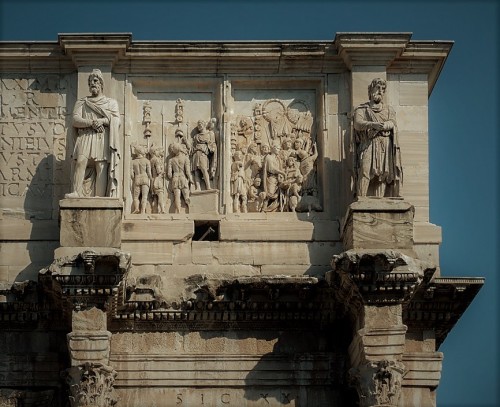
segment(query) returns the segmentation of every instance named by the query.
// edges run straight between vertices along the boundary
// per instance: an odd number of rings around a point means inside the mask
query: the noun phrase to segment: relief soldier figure
[[[197,124],[197,132],[193,138],[193,143],[192,170],[194,173],[194,178],[195,186],[197,191],[201,191],[201,185],[200,172],[205,183],[205,186],[207,190],[211,189],[210,179],[214,177],[215,175],[217,164],[217,149],[213,127],[214,125],[212,121],[207,128],[207,123],[203,120],[199,120]]]
[[[285,172],[286,176],[284,180],[280,183],[280,187],[283,192],[282,198],[284,202],[282,204],[282,208],[289,211],[294,212],[298,205],[301,198],[300,194],[301,186],[303,181],[303,177],[297,165],[295,157],[289,156],[286,162]]]
[[[243,153],[240,151],[236,151],[233,156],[233,162],[231,166],[231,195],[233,198],[233,212],[236,213],[242,212],[245,213],[247,212],[247,181],[245,175]]]
[[[73,112],[73,125],[77,133],[77,137],[72,156],[74,161],[74,167],[72,181],[72,193],[66,194],[66,198],[72,198],[92,196],[109,197],[118,197],[118,166],[121,153],[119,139],[120,116],[117,101],[107,97],[103,94],[104,82],[102,74],[100,70],[95,69],[88,77],[88,84],[91,95],[76,101]]]
[[[136,157],[132,162],[132,168],[131,173],[133,193],[133,204],[132,213],[136,214],[141,213],[146,213],[146,209],[151,182],[152,177],[150,161],[145,157],[146,153],[146,148],[142,146],[134,146]],[[141,197],[140,204],[139,203],[139,197]]]
[[[395,112],[391,106],[384,104],[383,100],[386,90],[386,81],[376,77],[368,87],[369,101],[357,107],[354,116],[354,134],[356,145],[357,197],[370,195],[379,197],[388,196],[399,196],[399,188],[403,178],[403,173],[401,163],[400,149],[397,136],[397,130]]]
[[[165,193],[165,175],[164,156],[163,147],[159,146],[159,147],[152,146],[150,150],[151,159],[152,181],[152,192],[154,196],[156,196],[157,201],[158,213],[162,214],[166,213],[165,200],[166,200]]]
[[[265,156],[263,167],[263,183],[266,196],[262,210],[265,212],[272,212],[278,210],[279,202],[279,181],[284,179],[286,175],[281,169],[279,158],[279,148],[276,144],[271,147],[271,152]]]
[[[174,156],[169,159],[167,169],[167,176],[170,181],[170,189],[174,196],[175,213],[180,213],[181,209],[181,193],[187,206],[190,204],[190,186],[193,182],[191,175],[190,161],[187,155],[187,148],[185,144],[179,143],[174,143],[170,145],[170,153]]]

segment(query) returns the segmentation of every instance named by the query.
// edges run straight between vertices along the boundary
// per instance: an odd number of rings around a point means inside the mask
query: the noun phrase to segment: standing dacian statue
[[[88,78],[90,96],[78,100],[74,106],[73,115],[73,126],[76,131],[76,140],[72,157],[74,161],[72,180],[72,193],[66,194],[66,198],[73,198],[94,196],[105,197],[118,197],[118,166],[121,153],[119,139],[120,116],[117,101],[107,97],[103,94],[104,82],[101,70],[94,69]]]
[[[369,101],[358,106],[355,110],[353,127],[356,146],[356,160],[355,169],[357,177],[357,183],[356,192],[358,197],[370,196],[385,197],[383,196],[395,197],[399,196],[399,191],[403,178],[400,150],[397,134],[396,116],[393,108],[383,102],[386,89],[386,81],[376,77],[368,87]]]

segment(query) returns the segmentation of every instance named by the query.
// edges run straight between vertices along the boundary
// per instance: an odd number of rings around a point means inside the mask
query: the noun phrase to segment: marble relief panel
[[[124,183],[126,206],[128,213],[139,214],[194,213],[198,211],[198,201],[207,195],[218,195],[219,175],[219,151],[220,123],[214,112],[213,92],[163,92],[143,91],[138,90],[129,103],[131,117],[128,118],[129,129],[126,133],[126,154],[130,165],[125,164],[125,173],[130,170],[130,177],[125,176]],[[218,201],[213,201],[213,206],[217,205]],[[218,211],[215,206],[212,211]]]
[[[230,124],[230,138],[231,166],[230,187],[232,202],[232,212],[286,212],[320,210],[316,165],[318,154],[316,127],[315,91],[305,90],[242,90],[234,89],[233,98],[232,120]]]

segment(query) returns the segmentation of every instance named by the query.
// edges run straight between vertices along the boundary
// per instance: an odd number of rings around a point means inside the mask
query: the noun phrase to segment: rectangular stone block
[[[84,247],[89,246],[112,247],[119,248],[121,245],[121,225],[123,208],[123,204],[118,199],[108,198],[79,198],[77,199],[65,199],[60,201],[60,240],[61,246]]]
[[[56,220],[39,220],[35,219],[31,220],[17,219],[9,219],[5,218],[5,219],[0,220],[0,240],[12,240],[16,241],[25,240],[59,240],[59,228]]]
[[[252,264],[253,262],[252,252],[250,247],[247,243],[241,242],[212,242],[212,254],[215,260],[220,264]]]
[[[264,220],[230,220],[230,221],[220,221],[220,240],[251,241],[309,241],[313,239],[314,225],[309,222],[276,220],[278,221]]]
[[[192,192],[190,196],[191,202],[189,208],[189,214],[218,214],[219,195],[219,191],[215,190],[208,190],[206,191],[200,191]]]
[[[138,220],[130,220],[128,219],[123,221],[122,226],[122,241],[133,240],[143,240],[147,241],[156,240],[185,241],[192,237],[194,230],[194,222],[190,220],[180,220],[176,219],[168,220],[158,220],[160,219],[148,220],[144,219]]]
[[[192,241],[192,262],[195,264],[203,264],[207,265],[212,264],[214,260],[212,252],[212,246],[210,241]]]
[[[309,276],[322,278],[327,271],[331,269],[331,265],[261,265],[261,274],[266,276],[273,275],[305,275]]]
[[[173,260],[173,243],[166,241],[157,241],[155,242],[123,242],[122,246],[122,250],[131,254],[131,259],[133,264],[172,264]]]
[[[408,372],[404,378],[404,385],[408,386],[437,387],[441,377],[443,354],[442,352],[412,352],[403,354],[403,362],[408,370]]]
[[[173,264],[184,265],[191,264],[192,260],[192,245],[190,240],[186,242],[174,243],[173,246]]]
[[[258,243],[254,242],[249,244],[252,250],[253,262],[254,265],[260,265],[273,264],[277,265],[282,264],[293,265],[306,264],[310,264],[309,254],[307,245],[302,243],[280,242],[268,242]]]
[[[440,244],[442,241],[442,227],[426,222],[414,222],[414,242],[420,244],[426,243],[433,244]]]
[[[189,265],[158,265],[155,269],[155,273],[170,279],[173,277],[181,277],[183,278],[198,274],[209,275],[247,276],[261,275],[261,266],[234,264],[236,265],[202,264],[191,264]]]
[[[414,207],[410,204],[402,200],[395,199],[375,198],[365,198],[352,203],[349,207],[345,220],[343,228],[343,240],[345,249],[413,249],[413,225]]]
[[[274,220],[270,218],[264,219],[236,219],[222,220],[220,223],[220,241],[299,241],[308,242],[313,240],[318,241],[332,241],[339,240],[339,226],[338,221],[322,220],[318,220],[306,221],[298,219],[290,219],[290,214],[283,213],[283,218],[280,213]]]
[[[89,331],[87,332],[72,332],[67,335],[68,343],[72,366],[77,366],[86,362],[108,364],[109,357],[111,332],[107,331]]]
[[[399,104],[402,106],[427,106],[428,102],[428,85],[427,81],[423,80],[417,81],[401,81],[399,85]]]

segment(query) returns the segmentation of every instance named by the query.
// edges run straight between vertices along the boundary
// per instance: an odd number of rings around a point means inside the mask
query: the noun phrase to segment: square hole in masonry
[[[194,220],[194,232],[193,241],[219,241],[219,221],[207,220]]]

